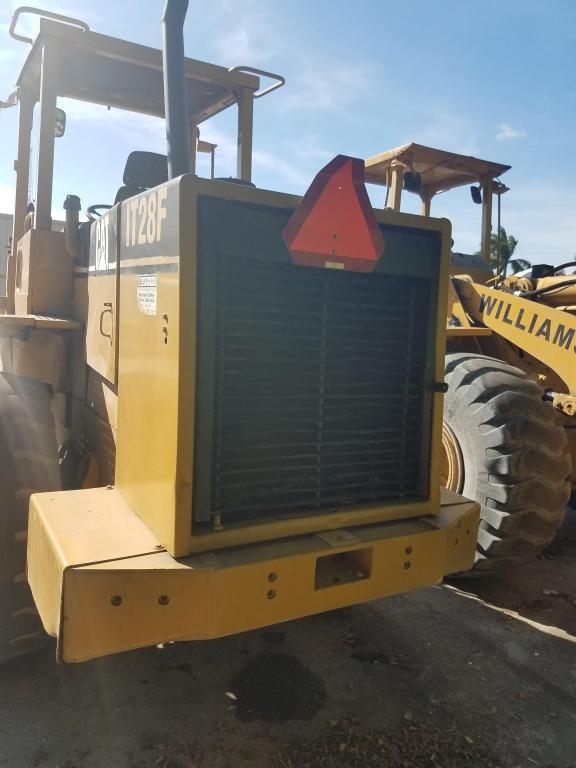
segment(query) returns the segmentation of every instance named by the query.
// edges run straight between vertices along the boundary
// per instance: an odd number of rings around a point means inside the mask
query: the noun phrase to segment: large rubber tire
[[[26,576],[26,555],[29,496],[34,492],[60,489],[60,476],[56,438],[50,406],[50,393],[47,386],[34,380],[0,375],[0,663],[33,651],[43,645],[47,638],[36,610]]]
[[[476,570],[494,570],[534,558],[550,543],[563,520],[571,488],[570,480],[571,464],[565,432],[553,407],[542,400],[542,389],[519,369],[495,359],[475,354],[460,353],[447,355],[445,381],[449,385],[444,404],[444,421],[456,439],[461,456],[462,477],[457,490],[467,497],[478,501],[482,505],[475,566]]]

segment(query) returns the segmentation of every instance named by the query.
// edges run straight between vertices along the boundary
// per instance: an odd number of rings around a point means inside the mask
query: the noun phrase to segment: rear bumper
[[[216,638],[438,583],[445,575],[471,567],[474,557],[479,511],[478,505],[446,491],[438,515],[321,533],[201,554],[176,560],[168,554],[115,488],[37,494],[31,497],[28,552],[28,577],[46,632],[58,638],[58,659],[69,663],[169,641]]]

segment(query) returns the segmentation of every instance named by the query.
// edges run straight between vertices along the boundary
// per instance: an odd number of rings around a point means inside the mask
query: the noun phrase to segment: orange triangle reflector
[[[371,272],[384,251],[384,240],[372,208],[364,183],[364,163],[361,159],[338,155],[318,173],[283,231],[283,238],[291,254],[293,262],[298,265],[349,270],[364,272]]]

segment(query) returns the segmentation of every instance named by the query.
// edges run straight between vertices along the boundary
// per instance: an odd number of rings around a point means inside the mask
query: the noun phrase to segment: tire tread
[[[570,494],[571,463],[565,432],[553,407],[542,400],[542,390],[537,383],[528,379],[523,371],[505,362],[473,353],[455,353],[446,356],[445,380],[449,387],[445,400],[445,418],[452,427],[459,423],[463,432],[476,440],[477,460],[473,479],[466,479],[464,496],[469,483],[474,489],[474,496],[481,506],[481,520],[478,538],[476,569],[494,570],[509,564],[523,562],[537,556],[552,540],[564,517],[564,509]]]
[[[29,496],[34,492],[60,489],[60,474],[54,424],[50,406],[50,393],[47,386],[35,380],[0,374],[0,663],[34,651],[43,646],[47,638],[38,615],[26,577],[26,550]]]

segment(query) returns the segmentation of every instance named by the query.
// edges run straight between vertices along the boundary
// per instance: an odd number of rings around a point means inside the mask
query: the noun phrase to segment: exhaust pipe
[[[186,91],[183,27],[189,4],[188,0],[166,0],[162,21],[163,43],[163,77],[168,170],[168,178],[172,179],[190,171],[189,142],[189,133]]]

